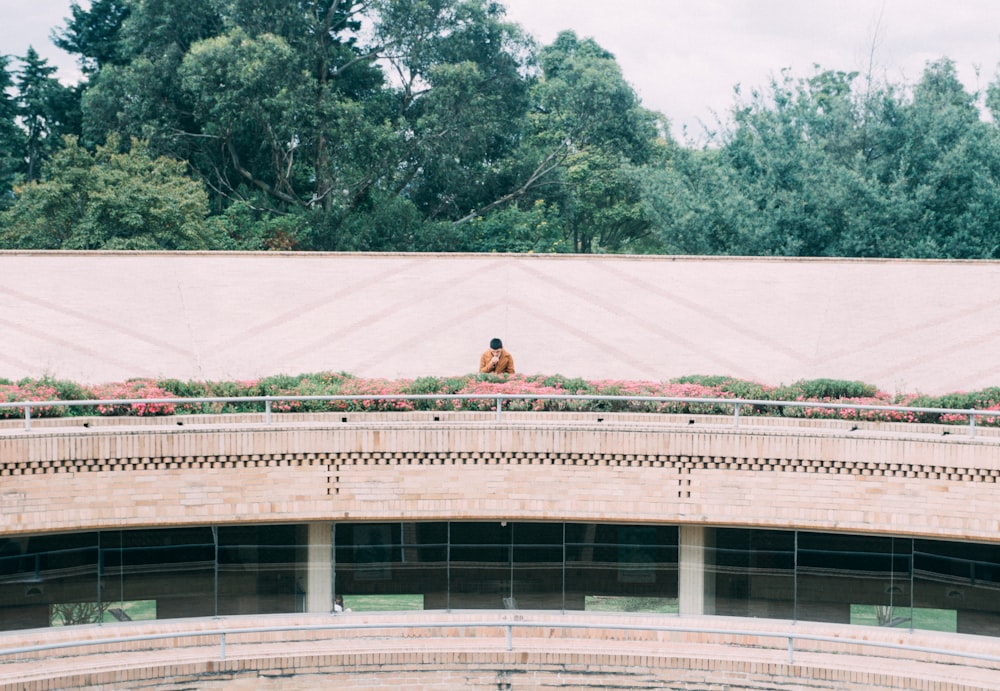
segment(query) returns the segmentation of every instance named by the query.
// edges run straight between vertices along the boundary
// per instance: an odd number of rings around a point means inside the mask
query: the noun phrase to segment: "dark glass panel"
[[[0,539],[0,629],[6,630],[98,622],[101,616],[98,591],[98,573],[99,565],[98,532],[34,536],[19,538]]]
[[[418,609],[444,609],[448,607],[447,540],[447,523],[344,523],[335,525],[335,592],[345,598],[345,604],[357,610]]]
[[[1000,636],[1000,545],[924,540],[914,540],[914,627],[983,635]]]
[[[218,527],[218,598],[220,615],[239,614],[289,613],[301,608],[301,595],[304,591],[302,575],[305,569],[305,551],[303,531],[296,525],[253,525]]]
[[[101,596],[106,613],[105,621],[210,616],[215,614],[214,590],[215,586],[215,544],[211,528],[200,527],[101,532],[102,565]]]
[[[566,524],[566,584],[565,609],[592,609],[596,610],[676,612],[678,589],[677,571],[678,555],[678,528],[673,526],[631,525]]]
[[[504,522],[456,522],[450,524],[451,537],[450,554],[450,607],[454,609],[488,609],[501,608],[512,603],[510,599],[513,595],[512,565],[513,553],[512,534],[513,526]]]
[[[512,593],[509,600],[504,601],[505,606],[513,608],[536,609],[563,609],[563,523],[514,523],[512,532],[513,544]]]
[[[879,536],[845,535],[804,532],[799,534],[798,617],[805,620],[884,625],[907,624],[910,614],[910,540]]]
[[[783,531],[720,528],[715,530],[714,543],[706,552],[706,570],[714,575],[715,591],[714,613],[721,615],[793,619],[794,615],[795,583],[795,532]]]

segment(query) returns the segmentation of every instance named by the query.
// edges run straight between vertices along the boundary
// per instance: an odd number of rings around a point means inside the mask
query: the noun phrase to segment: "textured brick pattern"
[[[262,521],[479,519],[615,521],[806,528],[996,541],[1000,535],[995,507],[1000,438],[989,429],[970,439],[954,430],[888,425],[851,430],[836,424],[763,421],[735,429],[727,420],[703,417],[650,419],[639,416],[514,416],[499,425],[488,415],[459,417],[416,414],[387,416],[286,416],[267,427],[246,417],[79,422],[45,420],[29,433],[8,422],[0,427],[0,534],[90,529]],[[450,617],[456,626],[427,632],[415,619],[413,628],[284,634],[247,632],[230,638],[224,661],[215,635],[148,644],[95,643],[66,655],[47,651],[0,659],[0,689],[26,691],[78,688],[302,691],[326,685],[342,689],[486,689],[603,688],[750,691],[789,689],[976,691],[1000,688],[1000,669],[993,663],[879,649],[877,653],[850,637],[1000,657],[1000,639],[796,623],[796,636],[819,632],[844,638],[843,643],[799,645],[791,664],[782,640],[734,634],[689,634],[610,630],[608,623],[641,620],[591,615],[593,627],[571,633],[557,625],[517,631],[508,650],[503,630],[474,625],[478,617],[512,616],[530,622],[545,613],[421,614],[416,617]],[[203,632],[221,626],[216,619],[43,630],[0,636],[4,648],[83,637],[170,632],[195,625]],[[315,615],[290,622],[375,621],[355,615],[337,620]],[[788,622],[753,620],[753,627],[788,627]],[[260,618],[241,625],[272,625],[281,618]],[[699,624],[716,630],[724,620],[713,618]],[[654,620],[657,626],[684,620],[667,617]],[[558,622],[582,620],[561,615]]]
[[[481,612],[450,614],[430,612],[404,615],[323,615],[143,623],[24,634],[33,643],[55,643],[76,636],[81,646],[2,657],[0,690],[36,691],[60,689],[261,689],[277,691],[304,691],[317,688],[380,689],[669,689],[704,691],[770,691],[781,689],[976,691],[999,688],[1000,660],[991,662],[963,656],[997,656],[1000,646],[995,640],[937,634],[800,623],[793,628],[797,637],[791,661],[782,629],[788,622],[754,622],[757,633],[747,632],[745,620],[635,616]],[[201,633],[199,636],[116,643],[115,638],[156,634]],[[206,633],[221,626],[229,629],[224,655],[217,636]],[[922,650],[876,647],[877,643],[911,646]],[[280,632],[253,630],[268,625],[286,627]],[[809,636],[837,637],[829,641],[802,640]],[[684,630],[698,627],[714,629],[710,634]],[[0,636],[0,648],[7,647],[12,636]],[[508,634],[504,621],[515,624]]]
[[[1000,470],[1000,437],[928,434],[925,428],[848,430],[830,428],[747,426],[736,429],[718,419],[698,418],[694,424],[637,424],[606,416],[600,423],[536,416],[536,424],[429,420],[427,416],[367,422],[326,415],[270,425],[188,421],[182,426],[161,421],[149,426],[46,427],[28,432],[10,429],[0,434],[0,532],[7,534],[85,529],[259,521],[476,519],[639,521],[837,530],[994,541],[1000,539],[995,492]]]

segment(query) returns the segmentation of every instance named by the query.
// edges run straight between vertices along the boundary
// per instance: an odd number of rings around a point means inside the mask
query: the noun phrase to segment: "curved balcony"
[[[54,418],[4,422],[0,428],[0,527],[7,549],[0,557],[0,609],[23,630],[0,637],[4,650],[134,635],[190,638],[191,630],[220,630],[217,617],[236,617],[239,627],[258,629],[242,653],[220,656],[215,632],[182,664],[151,647],[137,663],[116,663],[101,653],[149,646],[139,642],[94,644],[93,673],[121,675],[128,666],[173,670],[173,676],[227,674],[339,674],[389,654],[401,673],[424,675],[427,688],[486,667],[541,680],[562,664],[610,678],[638,665],[660,683],[696,668],[702,682],[739,677],[747,690],[806,674],[846,689],[947,679],[946,669],[960,669],[954,688],[990,688],[1000,643],[1000,547],[994,497],[1000,470],[1000,436],[995,428],[714,416],[607,413],[428,412],[202,415],[155,418]],[[49,628],[58,605],[98,602],[101,618],[127,603],[154,602],[156,621]],[[18,652],[7,679],[80,678],[79,666],[59,672],[66,649]],[[290,631],[360,622],[395,622],[378,650],[360,649],[361,629],[306,645]],[[373,614],[356,609],[351,618],[326,619],[339,593],[363,604],[378,596],[416,597],[423,614]],[[963,659],[916,665],[931,649]],[[788,640],[811,636],[852,641],[841,645],[817,638],[806,648]],[[263,631],[279,623],[266,615],[291,617],[288,631]],[[409,645],[414,638],[438,640],[427,650]],[[904,647],[854,646],[865,639]]]

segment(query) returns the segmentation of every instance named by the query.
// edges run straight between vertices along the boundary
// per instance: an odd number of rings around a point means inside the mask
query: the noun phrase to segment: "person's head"
[[[497,338],[493,338],[490,342],[489,346],[491,350],[498,354],[501,349],[502,351],[503,345],[501,339]]]

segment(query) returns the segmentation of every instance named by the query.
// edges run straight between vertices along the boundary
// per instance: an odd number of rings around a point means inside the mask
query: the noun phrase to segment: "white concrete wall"
[[[1000,262],[888,261],[593,256],[8,252],[0,252],[0,376],[10,379],[47,374],[94,384],[138,376],[217,380],[332,370],[363,376],[394,378],[471,373],[491,337],[500,336],[514,355],[518,371],[583,377],[663,380],[689,374],[731,375],[773,385],[820,377],[863,380],[891,392],[943,393],[1000,384],[1000,297]]]

